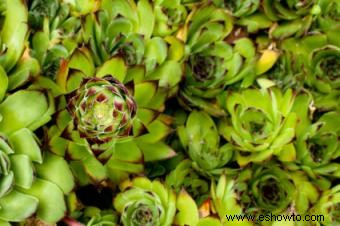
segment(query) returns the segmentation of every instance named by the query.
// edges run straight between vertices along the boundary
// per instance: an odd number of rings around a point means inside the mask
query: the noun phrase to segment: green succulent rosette
[[[264,0],[262,6],[265,13],[271,20],[276,21],[281,19],[282,20],[293,20],[305,15],[309,14],[312,8],[316,3],[314,0],[303,2],[297,0],[287,1],[289,2],[278,1],[268,0]]]
[[[87,79],[83,80],[82,85],[73,93],[69,95],[68,109],[72,115],[76,128],[79,132],[81,137],[85,138],[90,142],[104,143],[122,137],[128,136],[132,129],[133,119],[136,114],[137,107],[133,98],[125,86],[117,80],[110,76],[107,77]]]
[[[277,167],[272,167],[268,169],[255,169],[254,174],[250,183],[251,190],[257,207],[266,211],[275,211],[279,213],[286,209],[293,199],[295,188],[293,183],[289,179],[289,178],[285,172]]]
[[[193,162],[193,167],[202,173],[206,175],[217,173],[230,161],[233,155],[233,147],[230,143],[222,144],[221,138],[218,132],[218,130],[213,120],[206,112],[200,111],[192,111],[188,117],[185,125],[178,127],[177,131],[181,142],[185,150],[188,154],[190,158]]]
[[[162,76],[154,73],[163,73],[162,77],[167,80],[173,77],[172,85],[163,87],[170,84],[162,84],[161,86],[174,93],[173,87],[179,82],[181,74],[181,66],[179,62],[182,58],[184,53],[184,45],[177,39],[173,36],[168,36],[163,39],[157,36],[151,37],[155,25],[154,12],[151,4],[147,1],[139,1],[137,4],[133,1],[128,2],[120,0],[103,1],[98,12],[87,15],[82,25],[82,31],[84,42],[88,45],[92,60],[96,66],[100,66],[109,62],[113,66],[117,67],[117,71],[121,71],[120,75],[116,71],[115,76],[126,74],[133,75],[137,69],[139,73],[145,73],[150,80],[160,80]],[[119,4],[121,7],[114,7]]]
[[[339,177],[339,164],[335,161],[339,156],[339,131],[337,127],[339,120],[339,113],[335,111],[331,111],[323,113],[319,113],[320,115],[316,116],[315,109],[311,93],[298,96],[292,109],[298,114],[299,122],[296,131],[296,139],[294,143],[296,148],[297,160],[303,170],[304,170],[308,173],[310,177],[314,179],[326,176],[327,177]],[[317,117],[317,120],[313,119]]]
[[[313,95],[316,106],[324,111],[327,110],[334,110],[338,109],[339,85],[339,74],[338,70],[339,60],[339,50],[338,46],[331,44],[330,39],[324,34],[317,34],[304,37],[302,40],[294,38],[287,39],[281,43],[284,53],[280,62],[280,68],[276,68],[278,73],[281,68],[286,74],[290,74],[285,79],[281,71],[281,76],[277,76],[276,81],[283,83],[283,87],[298,87],[300,90],[303,86],[309,89]]]
[[[237,190],[239,186],[236,179],[232,179],[224,174],[219,177],[218,182],[212,181],[211,186],[211,194],[212,214],[217,212],[219,219],[214,218],[210,216],[201,219],[202,226],[209,225],[229,225],[234,226],[232,225],[249,226],[254,225],[254,223],[250,221],[245,220],[241,221],[236,221],[238,220],[233,221],[227,220],[226,216],[237,215],[242,215],[245,211],[245,207],[242,202],[239,202],[240,198]]]
[[[199,175],[194,169],[192,165],[194,163],[188,159],[186,159],[177,164],[177,165],[166,177],[165,181],[167,185],[171,187],[178,193],[183,187],[199,206],[208,198],[209,194],[209,183],[201,177]]]
[[[315,8],[318,1],[313,1],[315,0],[303,2],[295,0],[287,2],[276,1],[270,0],[264,0],[262,6],[263,10],[266,17],[270,20],[276,22],[270,29],[270,36],[276,39],[283,39],[287,37],[292,36],[300,37],[308,31],[311,26],[313,21],[313,17],[315,13]]]
[[[198,107],[208,112],[214,116],[221,116],[226,114],[220,106],[224,96],[223,94],[226,87],[234,85],[243,87],[247,87],[252,84],[256,76],[256,58],[254,45],[250,39],[246,38],[242,38],[235,41],[234,47],[223,41],[215,42],[199,52],[192,51],[186,62],[185,72],[185,79],[183,87],[180,91],[181,98],[184,105],[188,105],[189,109],[192,107]],[[237,84],[239,82],[242,84]]]
[[[226,107],[231,117],[219,124],[221,133],[230,144],[232,144],[236,151],[236,160],[239,165],[243,166],[251,162],[261,162],[276,155],[282,161],[291,161],[295,160],[296,153],[292,141],[295,136],[295,129],[297,121],[296,113],[291,111],[295,99],[295,95],[292,90],[288,90],[284,93],[275,87],[264,89],[248,89],[238,92],[231,92],[228,96],[226,102]]]
[[[11,225],[10,222],[21,222],[35,214],[40,219],[49,223],[55,223],[63,217],[66,210],[64,195],[70,192],[74,185],[73,176],[65,160],[62,158],[46,153],[43,156],[39,146],[40,143],[33,131],[49,121],[54,110],[54,105],[52,96],[46,92],[40,90],[30,89],[25,90],[21,90],[7,96],[0,105],[0,143],[1,175],[0,204],[1,208],[0,213],[0,221],[1,225]]]
[[[135,178],[131,183],[129,189],[125,189],[114,198],[114,207],[121,215],[121,223],[126,226],[133,225],[156,225],[154,226],[163,225],[165,226],[172,225],[176,212],[176,193],[158,181],[154,181],[152,182],[145,178]]]
[[[58,72],[62,59],[68,58],[81,39],[79,34],[81,24],[80,19],[71,14],[71,7],[69,4],[55,0],[34,0],[29,4],[28,19],[28,24],[31,30],[30,42],[31,46],[31,55],[39,61],[43,75],[55,79],[56,75]]]
[[[239,176],[237,176],[235,188],[241,202],[246,208],[246,214],[262,213],[264,215],[272,213],[273,214],[286,214],[284,215],[298,214],[302,215],[307,213],[312,205],[316,203],[319,197],[319,187],[317,183],[310,181],[307,175],[303,171],[297,170],[290,170],[274,163],[268,163],[264,165],[254,165],[250,168],[245,169]]]
[[[322,47],[315,49],[310,55],[309,74],[307,78],[307,84],[317,90],[314,93],[316,105],[318,107],[328,109],[338,109],[339,103],[339,97],[340,93],[339,89],[340,85],[340,63],[339,59],[340,53],[340,49],[336,46],[330,45],[326,45]]]
[[[57,123],[50,128],[48,136],[52,152],[62,156],[68,155],[72,161],[73,168],[82,185],[90,183],[97,183],[105,179],[109,176],[112,181],[118,182],[127,178],[130,173],[134,174],[141,173],[144,169],[142,161],[155,161],[171,157],[176,154],[171,147],[164,143],[166,137],[172,131],[170,126],[172,119],[163,113],[165,101],[168,97],[170,87],[175,87],[179,80],[180,73],[172,70],[176,66],[174,61],[169,61],[148,74],[147,75],[143,66],[128,67],[123,58],[117,56],[106,62],[100,67],[96,68],[89,49],[83,47],[75,50],[70,59],[63,61],[62,67],[56,78],[57,86],[53,85],[54,95],[60,99],[60,103],[56,117]],[[77,90],[81,83],[92,79],[91,86],[99,86],[110,83],[106,80],[114,81],[110,91],[106,88],[98,88],[95,96],[108,96],[112,99],[120,99],[124,103],[116,116],[105,113],[105,117],[101,119],[103,123],[100,129],[94,133],[100,134],[100,130],[107,129],[112,132],[105,131],[107,135],[101,134],[102,138],[111,136],[115,133],[121,135],[113,139],[103,140],[97,144],[92,142],[88,139],[84,139],[84,131],[77,130],[76,124],[83,123],[93,123],[84,127],[97,130],[98,125],[95,121],[99,121],[94,114],[86,114],[87,111],[77,110],[74,116],[65,110],[70,97],[78,92],[80,99],[86,96],[87,89]],[[51,87],[51,83],[46,79],[41,79],[40,86]],[[114,97],[112,90],[117,90],[118,94]],[[136,115],[134,120],[131,119],[134,114]],[[110,109],[116,108],[110,105]],[[129,137],[127,131],[131,132]],[[129,150],[128,155],[125,150]],[[129,102],[128,106],[125,101]],[[89,104],[86,108],[91,107]],[[67,94],[66,98],[63,94]],[[127,89],[129,94],[126,94]]]
[[[226,11],[211,4],[204,4],[192,11],[182,29],[176,35],[186,43],[187,53],[185,60],[184,80],[179,95],[179,102],[190,111],[193,107],[199,107],[214,115],[225,115],[224,111],[219,107],[215,97],[222,92],[225,86],[225,75],[228,70],[225,62],[232,57],[232,47],[222,41],[231,31],[233,26],[232,22],[232,18]]]
[[[318,222],[317,226],[318,225],[331,225],[331,226],[339,224],[339,218],[340,210],[339,212],[340,196],[340,186],[338,185],[337,185],[323,192],[320,198],[316,204],[311,208],[310,213],[315,215],[319,215],[323,216],[323,221]]]
[[[92,13],[87,15],[82,25],[82,31],[84,42],[88,44],[92,53],[95,64],[100,65],[118,53],[121,46],[125,42],[131,46],[128,51],[129,56],[135,55],[136,59],[140,53],[143,57],[145,45],[142,35],[146,41],[150,38],[154,27],[154,13],[151,5],[147,0],[139,1],[137,4],[133,1],[111,0],[113,1],[102,1],[97,12]],[[138,35],[140,40],[143,42],[136,40]],[[135,64],[141,64],[137,60]],[[134,36],[131,39],[130,36]]]
[[[51,151],[57,155],[67,157],[74,174],[80,184],[85,185],[91,183],[99,183],[103,180],[107,179],[108,175],[112,175],[112,180],[118,181],[126,177],[131,173],[139,173],[143,171],[143,155],[140,149],[132,138],[132,128],[133,118],[136,113],[136,104],[123,84],[109,76],[110,77],[100,78],[90,77],[83,80],[82,88],[68,94],[67,99],[63,95],[58,97],[61,103],[55,116],[56,124],[50,127],[47,134],[48,138],[48,146]],[[108,173],[115,170],[114,174]]]
[[[315,7],[316,12],[315,15],[316,19],[313,28],[313,30],[321,31],[326,34],[329,39],[329,40],[331,44],[339,46],[340,44],[338,38],[337,38],[339,34],[339,26],[338,22],[340,15],[340,5],[338,1],[332,0],[319,0],[318,3],[317,7]]]

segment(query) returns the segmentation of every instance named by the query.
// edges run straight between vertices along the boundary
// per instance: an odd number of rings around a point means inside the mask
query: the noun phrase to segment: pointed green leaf
[[[138,142],[137,144],[138,146],[142,151],[144,155],[144,160],[147,161],[156,161],[170,158],[175,156],[176,154],[176,152],[171,148],[165,144],[161,142],[153,143],[148,143]]]

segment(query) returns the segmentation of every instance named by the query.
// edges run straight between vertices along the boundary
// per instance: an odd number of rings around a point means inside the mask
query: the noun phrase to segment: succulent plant
[[[79,131],[81,137],[86,138],[89,142],[100,143],[105,143],[115,139],[128,136],[132,129],[133,119],[136,114],[137,107],[133,98],[125,86],[117,80],[110,76],[98,78],[85,79],[80,87],[74,93],[69,96],[68,108],[74,120],[76,129]]]
[[[63,100],[56,117],[58,126],[51,127],[49,136],[50,140],[49,144],[53,152],[63,156],[67,153],[71,157],[73,166],[78,178],[83,178],[81,184],[86,184],[92,181],[98,182],[110,176],[112,180],[118,182],[127,178],[130,173],[141,173],[143,169],[142,161],[153,161],[171,157],[175,154],[173,150],[163,142],[165,138],[171,131],[170,124],[173,119],[161,113],[164,108],[164,103],[167,98],[169,86],[175,87],[177,78],[168,76],[163,69],[153,71],[151,75],[146,75],[142,67],[133,67],[128,70],[122,58],[118,57],[105,62],[101,67],[97,68],[97,73],[94,78],[93,73],[95,73],[95,66],[89,51],[83,47],[75,50],[70,59],[64,62],[64,67],[58,75],[56,81],[59,86],[55,94]],[[109,79],[118,92],[115,98],[108,89],[98,88],[95,95],[99,98],[107,96],[123,105],[115,107],[113,102],[109,109],[120,109],[116,119],[121,118],[121,123],[113,119],[113,114],[106,114],[101,120],[102,128],[98,129],[98,119],[92,118],[93,109],[87,113],[81,109],[82,99],[92,101],[86,97],[87,88],[76,90],[82,82],[92,87],[109,85]],[[104,109],[98,109],[109,105],[96,104],[97,114]],[[112,139],[113,135],[118,135],[129,139]],[[72,114],[65,110],[67,101]],[[101,132],[112,126],[111,132],[105,131],[106,135]],[[170,63],[165,70],[172,70]],[[98,143],[92,142],[95,135]],[[87,140],[82,138],[87,136],[93,137]],[[79,105],[79,109],[71,107]],[[75,127],[74,125],[82,126],[82,128]],[[128,155],[125,150],[130,150]],[[61,95],[68,92],[66,96]],[[135,120],[132,119],[135,114]]]
[[[222,145],[221,138],[219,134],[216,126],[214,122],[210,116],[206,112],[198,111],[192,111],[188,117],[185,126],[178,126],[178,134],[181,142],[184,148],[193,162],[193,167],[207,175],[219,172],[229,161],[232,157],[233,153],[233,146],[229,143]]]
[[[196,10],[192,12],[184,26],[179,32],[178,36],[185,42],[190,52],[186,58],[184,74],[185,79],[179,93],[180,97],[179,100],[182,105],[190,110],[194,107],[199,107],[216,116],[225,115],[224,111],[219,107],[216,98],[223,90],[226,84],[228,68],[227,61],[232,58],[232,50],[230,46],[222,41],[231,31],[233,26],[231,16],[222,9],[212,5],[203,5]],[[234,69],[234,71],[230,73],[229,77],[234,77],[238,69]]]
[[[294,197],[294,185],[289,179],[284,171],[277,167],[273,167],[266,169],[262,169],[260,166],[258,170],[254,169],[254,174],[250,184],[255,203],[257,207],[265,210],[266,211],[275,211],[279,213],[286,209],[292,201]]]
[[[62,218],[66,209],[64,197],[74,186],[73,176],[66,162],[63,158],[49,154],[42,155],[37,138],[32,132],[50,120],[54,109],[53,100],[48,93],[32,89],[30,90],[21,90],[7,96],[0,105],[0,140],[1,170],[1,191],[0,204],[1,202],[0,220],[2,225],[10,225],[10,222],[19,222],[29,218],[32,214],[36,213],[38,218],[49,223],[54,223]]]
[[[326,45],[326,46],[313,50],[310,56],[309,73],[307,80],[308,85],[309,85],[317,90],[314,94],[315,96],[316,105],[321,108],[332,109],[338,109],[339,104],[339,100],[340,90],[339,92],[340,63],[339,59],[340,53],[340,48],[336,46],[330,45]]]
[[[163,226],[171,225],[175,216],[176,210],[176,194],[170,189],[158,181],[154,181],[152,182],[145,178],[135,178],[131,183],[130,188],[117,195],[114,200],[114,208],[122,215],[121,220],[122,224],[127,226],[132,225],[165,225]]]
[[[165,181],[168,186],[173,188],[176,192],[180,192],[183,187],[188,193],[194,199],[198,206],[199,206],[206,200],[209,195],[209,186],[208,182],[204,180],[205,179],[201,177],[196,172],[192,166],[193,163],[189,160],[185,159],[178,164],[166,177],[166,181]]]
[[[224,123],[220,123],[220,130],[222,134],[233,146],[236,150],[236,159],[239,165],[243,166],[251,162],[260,162],[270,158],[275,155],[283,161],[291,161],[295,160],[295,150],[292,141],[295,136],[295,129],[297,121],[296,113],[291,111],[295,97],[291,89],[283,93],[275,87],[261,90],[255,89],[247,89],[240,92],[231,92],[226,101],[227,105],[226,107],[230,115],[230,119],[226,119]]]
[[[253,225],[253,222],[245,220],[241,222],[237,221],[230,221],[226,216],[240,215],[244,214],[244,206],[241,204],[239,204],[239,199],[238,195],[236,191],[237,185],[235,180],[231,179],[224,174],[222,174],[218,180],[217,184],[213,181],[211,185],[211,200],[213,208],[212,209],[217,212],[218,217],[219,215],[220,221],[219,219],[221,225],[234,225],[249,226]],[[206,217],[209,218],[211,217]]]
[[[276,21],[280,19],[287,20],[293,20],[300,17],[300,16],[307,15],[311,12],[310,11],[316,2],[314,0],[303,2],[296,0],[291,1],[286,4],[286,3],[279,1],[265,0],[262,5],[265,13],[270,19]]]
[[[72,15],[71,14],[71,7],[69,4],[55,0],[35,0],[30,3],[28,15],[28,23],[32,32],[30,40],[31,47],[31,55],[38,60],[41,66],[42,73],[46,76],[55,79],[56,75],[58,72],[62,59],[66,58],[70,55],[80,39],[79,33],[80,25],[80,19]]]
[[[338,174],[340,165],[335,161],[339,156],[339,131],[337,128],[339,117],[339,112],[331,111],[318,116],[319,118],[314,123],[312,99],[311,95],[304,94],[298,97],[297,98],[293,108],[296,113],[298,114],[300,121],[297,128],[295,144],[297,156],[297,160],[306,171],[314,178],[326,175],[330,177],[339,177],[340,175]]]
[[[319,222],[318,221],[319,225],[335,225],[339,224],[339,212],[340,194],[339,196],[340,186],[338,185],[335,186],[323,192],[320,198],[316,204],[314,205],[310,211],[310,213],[314,214],[318,214],[322,216],[323,216],[323,220]]]

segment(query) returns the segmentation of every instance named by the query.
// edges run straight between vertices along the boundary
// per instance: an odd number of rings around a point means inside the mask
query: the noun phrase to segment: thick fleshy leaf
[[[5,96],[7,90],[8,84],[8,78],[6,73],[2,66],[0,66],[0,101],[2,101]]]
[[[94,64],[91,57],[90,58],[89,53],[87,49],[85,48],[81,48],[83,49],[78,49],[78,50],[74,52],[68,65],[69,68],[76,69],[82,72],[87,76],[93,76],[95,69]]]
[[[42,163],[42,158],[41,151],[38,145],[33,136],[34,136],[32,132],[29,130],[25,128],[24,128],[15,132],[9,136],[9,139],[13,148],[14,149],[16,154],[22,154],[27,155],[30,159],[30,160],[38,163]]]
[[[144,160],[147,161],[154,161],[166,159],[173,157],[176,155],[176,152],[171,148],[167,145],[162,142],[153,143],[149,143],[139,142],[137,144],[140,149],[141,149],[144,155]]]
[[[198,220],[199,218],[199,214],[197,206],[195,202],[185,190],[181,190],[177,198],[176,206],[179,212],[176,214],[175,218],[174,223],[180,225],[197,225]]]
[[[27,90],[21,90],[7,97],[0,106],[0,113],[4,119],[0,123],[0,131],[4,133],[9,134],[13,132],[23,128],[28,127],[41,119],[49,108],[47,98],[44,93],[39,91]]]
[[[138,15],[139,19],[139,30],[138,32],[144,35],[147,40],[151,35],[153,31],[155,22],[154,13],[151,4],[146,0],[140,0],[142,1],[138,1],[137,6]]]
[[[174,61],[166,61],[165,63],[160,66],[150,74],[148,76],[147,74],[147,79],[159,79],[159,86],[162,87],[168,88],[173,87],[179,83],[181,79],[182,73],[181,65],[178,62]]]
[[[54,183],[55,184],[60,187],[65,194],[69,193],[73,188],[74,186],[74,181],[72,173],[66,161],[61,157],[52,154],[46,153],[45,152],[44,159],[44,160],[42,164],[37,164],[35,165],[37,173],[40,179],[41,178],[49,181]]]
[[[13,90],[25,84],[29,81],[34,78],[38,75],[40,71],[40,67],[39,63],[37,59],[27,56],[20,59],[20,60],[17,64],[13,70],[14,71],[9,74],[8,88],[9,90]]]
[[[134,98],[138,106],[144,106],[148,104],[152,98],[156,93],[157,88],[155,83],[153,82],[144,82],[135,85],[135,89]]]
[[[30,189],[20,189],[20,191],[29,195],[36,197],[39,201],[39,206],[37,212],[37,216],[43,220],[49,223],[53,223],[58,221],[65,215],[66,207],[64,199],[64,195],[61,189],[56,185],[48,181],[40,179],[36,179]]]
[[[14,175],[15,183],[18,186],[23,188],[28,189],[30,188],[33,182],[34,178],[33,164],[32,164],[30,159],[27,155],[19,154],[15,154],[10,156],[11,163],[11,167],[13,171]]]
[[[96,77],[100,77],[100,78],[108,75],[112,75],[115,78],[121,82],[123,82],[125,78],[127,71],[127,69],[123,60],[124,59],[118,58],[112,58],[104,63],[98,70],[96,74]]]
[[[86,172],[90,177],[92,180],[98,182],[104,180],[106,176],[106,171],[104,166],[95,158],[91,156],[82,161]]]
[[[265,50],[262,54],[260,58],[256,63],[256,74],[259,75],[264,73],[270,69],[275,63],[277,60],[279,56],[279,54],[277,51],[269,50]]]
[[[10,190],[14,183],[14,173],[12,171],[7,174],[8,175],[3,175],[0,182],[0,197],[2,197],[4,195]]]
[[[38,199],[33,196],[25,194],[22,193],[15,190],[13,190],[8,194],[0,199],[0,219],[6,221],[11,221],[18,222],[23,220],[27,218],[33,214],[37,209],[39,201]]]
[[[114,149],[114,153],[113,155],[115,159],[121,160],[129,162],[141,162],[143,158],[143,157],[142,153],[138,147],[135,142],[129,141],[125,142],[120,142],[116,143]]]

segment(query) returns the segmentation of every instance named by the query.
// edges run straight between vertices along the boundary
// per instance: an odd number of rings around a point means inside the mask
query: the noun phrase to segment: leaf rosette
[[[205,175],[208,175],[220,172],[221,169],[229,162],[233,155],[233,147],[229,144],[222,144],[221,138],[217,128],[213,120],[206,112],[200,111],[192,111],[188,117],[185,125],[178,127],[177,131],[181,142],[184,148],[193,162],[193,167]]]
[[[254,170],[254,174],[250,183],[251,190],[253,195],[256,206],[267,211],[274,211],[281,212],[286,209],[293,199],[295,188],[294,184],[290,180],[290,179],[284,171],[277,167],[265,168],[260,167]]]
[[[282,1],[268,0],[264,0],[262,6],[265,13],[271,20],[276,21],[281,19],[286,20],[293,20],[305,15],[308,15],[316,2],[315,0],[307,1],[291,0],[293,1]]]
[[[296,139],[294,143],[295,147],[296,147],[297,161],[306,172],[314,179],[321,176],[334,177],[339,177],[339,169],[340,165],[335,160],[340,156],[339,137],[339,130],[337,126],[339,123],[339,113],[335,111],[331,111],[323,113],[319,113],[317,121],[315,118],[317,116],[313,111],[314,106],[312,100],[312,95],[306,95],[301,95],[296,98],[293,109],[298,115],[300,122],[297,127],[296,132]]]
[[[296,170],[289,170],[283,166],[273,163],[269,163],[264,165],[254,165],[250,168],[246,168],[240,175],[236,177],[236,191],[240,198],[242,204],[247,207],[246,212],[250,214],[259,211],[266,214],[270,213],[275,214],[290,214],[292,213],[303,214],[307,213],[312,205],[317,202],[319,195],[318,185],[315,183],[309,180],[308,176],[302,171]]]
[[[315,214],[323,214],[320,216],[324,216],[323,220],[319,222],[319,225],[336,225],[340,223],[339,219],[340,213],[340,208],[339,210],[340,202],[340,186],[338,185],[337,185],[323,192],[320,198],[316,204],[311,208],[310,213]]]
[[[152,72],[146,74],[145,67],[138,65],[129,67],[128,63],[133,61],[125,61],[121,53],[107,61],[100,67],[96,68],[91,53],[87,48],[83,47],[75,50],[69,60],[65,60],[60,71],[57,76],[57,87],[55,87],[55,95],[61,100],[56,115],[56,124],[49,129],[49,145],[53,153],[64,156],[70,155],[71,163],[81,184],[96,183],[105,179],[109,176],[112,181],[118,182],[127,178],[129,174],[141,173],[143,169],[142,161],[155,161],[173,156],[175,152],[168,146],[163,141],[171,131],[170,124],[173,120],[168,116],[162,113],[166,100],[169,94],[169,88],[175,88],[180,79],[177,71],[179,64],[174,61],[167,61]],[[93,96],[88,99],[87,90],[82,82],[90,80],[94,80],[88,84],[101,84],[94,91]],[[90,112],[82,109],[81,103],[89,103],[82,107],[92,107],[92,103],[96,103],[97,109],[91,108]],[[99,103],[102,98],[109,97],[110,104]],[[64,109],[70,101],[69,109],[71,114]],[[127,44],[123,42],[118,44],[122,49]],[[113,111],[117,106],[118,110],[110,114],[105,110]],[[108,138],[115,134],[119,136],[114,139]],[[107,89],[110,80],[113,87]],[[91,131],[86,136],[85,128]],[[100,127],[97,115],[101,117]],[[97,143],[92,139],[96,133],[96,137]],[[118,106],[114,105],[113,100],[117,101]],[[81,125],[80,131],[75,125]],[[50,86],[46,81],[43,85]],[[75,109],[72,105],[80,107]],[[74,101],[70,100],[75,95]],[[136,120],[131,120],[133,115]],[[112,91],[117,92],[114,96]],[[93,115],[94,110],[98,112]],[[82,90],[83,94],[78,93]],[[78,90],[80,86],[84,87]]]
[[[55,223],[63,217],[66,210],[64,195],[70,192],[74,185],[73,176],[65,160],[58,156],[46,153],[43,156],[39,146],[40,142],[32,132],[51,120],[51,115],[54,111],[54,104],[52,96],[47,92],[39,90],[29,89],[21,90],[7,96],[0,105],[0,178],[0,204],[1,208],[0,213],[0,225],[12,225],[8,222],[18,222],[23,221],[35,214],[40,219],[49,223]]]
[[[340,48],[332,45],[325,45],[324,47],[315,49],[310,55],[310,61],[307,80],[307,84],[317,90],[314,92],[316,104],[319,107],[330,109],[337,109],[339,105],[340,87]]]
[[[55,79],[57,73],[59,69],[62,59],[69,57],[77,44],[81,40],[79,29],[80,31],[80,18],[71,15],[71,7],[67,3],[54,0],[34,0],[29,4],[28,21],[31,31],[30,43],[32,56],[38,60],[41,66],[42,72],[45,76]]]
[[[82,85],[73,93],[69,95],[68,108],[73,118],[75,125],[81,136],[86,138],[91,142],[105,143],[115,139],[128,136],[132,129],[133,119],[136,114],[137,107],[133,98],[125,86],[117,80],[110,76],[100,78],[83,79]]]
[[[176,212],[176,196],[174,192],[158,181],[154,181],[152,182],[145,178],[136,178],[131,181],[131,185],[125,189],[114,198],[114,207],[121,215],[121,223],[126,226],[145,225],[165,226],[172,225]]]
[[[226,102],[226,107],[230,115],[230,119],[225,119],[224,123],[220,123],[220,131],[225,138],[236,150],[236,159],[239,165],[243,166],[251,162],[260,162],[270,158],[274,155],[283,161],[291,161],[295,159],[295,150],[292,141],[295,136],[295,129],[297,121],[296,113],[291,111],[295,99],[295,95],[292,90],[288,90],[284,93],[275,88],[258,90],[252,89],[247,89],[240,92],[231,92],[228,96]]]

